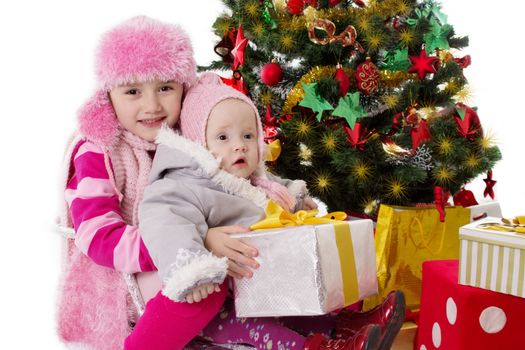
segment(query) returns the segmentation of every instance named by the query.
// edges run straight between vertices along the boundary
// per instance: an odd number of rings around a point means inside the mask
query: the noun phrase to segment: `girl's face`
[[[206,144],[208,149],[216,158],[221,160],[221,168],[230,173],[239,177],[248,178],[256,169],[258,165],[258,142],[256,116],[251,106],[241,100],[235,99],[227,99],[218,103],[212,110],[207,121],[206,132]]]
[[[166,82],[157,80],[151,82],[139,83],[119,86],[110,91],[110,97],[117,117],[122,126],[130,132],[148,141],[154,141],[157,135],[157,132],[163,123],[167,123],[172,128],[178,120],[180,115],[183,90],[182,84],[170,81]]]

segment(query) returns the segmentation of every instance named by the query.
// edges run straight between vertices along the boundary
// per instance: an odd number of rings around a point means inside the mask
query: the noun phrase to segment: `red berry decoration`
[[[366,95],[369,95],[377,91],[379,84],[379,71],[377,67],[373,64],[369,57],[367,57],[366,61],[358,65],[356,72],[356,78],[358,83],[358,87],[361,92]]]
[[[268,86],[273,86],[277,84],[281,81],[282,75],[282,69],[280,65],[276,62],[272,61],[271,63],[268,63],[264,65],[261,71],[261,81]]]
[[[350,83],[349,77],[347,75],[343,70],[340,65],[338,65],[335,74],[334,78],[339,82],[340,96],[345,96],[349,89]]]
[[[303,0],[288,0],[287,3],[287,10],[290,14],[294,15],[298,15],[302,14],[303,11],[305,6],[305,1]]]

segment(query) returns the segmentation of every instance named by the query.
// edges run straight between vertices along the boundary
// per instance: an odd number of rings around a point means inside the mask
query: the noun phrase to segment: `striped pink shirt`
[[[72,175],[66,188],[65,195],[70,211],[75,231],[75,243],[80,250],[92,259],[96,263],[123,272],[132,273],[156,270],[151,258],[139,234],[138,227],[127,225],[122,218],[118,195],[111,183],[109,174],[104,161],[104,154],[99,147],[90,142],[82,141],[77,146],[73,154]]]

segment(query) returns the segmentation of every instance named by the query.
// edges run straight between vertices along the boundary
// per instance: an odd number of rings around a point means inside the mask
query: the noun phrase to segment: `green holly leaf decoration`
[[[400,50],[390,51],[385,55],[385,61],[380,67],[387,70],[398,71],[404,71],[410,67],[410,62],[408,56],[408,48]]]
[[[466,115],[466,110],[467,109],[456,106],[456,110],[462,121],[463,119],[464,121],[465,113]]]
[[[435,18],[431,18],[429,24],[430,22],[430,27],[428,32],[424,34],[425,46],[426,52],[429,54],[436,49],[449,49],[448,36],[453,28],[452,26],[447,24],[441,26]]]
[[[319,122],[322,120],[323,111],[328,110],[333,110],[332,106],[327,100],[317,94],[316,87],[317,83],[313,83],[309,84],[301,83],[305,93],[305,97],[299,103],[300,106],[306,107],[311,109],[317,113],[316,117]]]
[[[415,11],[417,18],[408,18],[406,23],[412,26],[413,26],[417,25],[420,19],[427,18],[427,17],[430,13],[430,10],[428,9],[420,9],[416,8]]]
[[[440,7],[437,3],[433,3],[431,7],[431,11],[434,16],[440,21],[440,23],[444,25],[447,24],[448,16],[445,14],[441,12],[441,8]]]
[[[360,104],[360,92],[353,93],[348,93],[343,97],[339,98],[339,103],[337,107],[333,112],[332,115],[342,117],[346,120],[349,126],[353,129],[358,118],[362,118],[367,115],[364,109]]]

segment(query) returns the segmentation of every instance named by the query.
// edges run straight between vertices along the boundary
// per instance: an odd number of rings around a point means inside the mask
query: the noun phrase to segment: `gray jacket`
[[[207,251],[203,244],[208,228],[239,224],[247,227],[264,217],[264,210],[268,201],[265,191],[252,185],[248,180],[234,176],[219,168],[219,162],[201,145],[182,137],[172,130],[162,129],[157,138],[158,146],[150,175],[150,185],[144,190],[144,197],[139,209],[140,231],[145,243],[164,283],[163,294],[176,301],[183,300],[188,291],[196,286],[210,282],[219,284],[224,280],[227,270],[227,258],[217,258]],[[302,198],[306,190],[304,181],[284,180],[267,173],[261,164],[257,175],[276,180],[285,185],[296,198]]]

